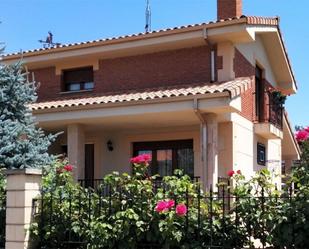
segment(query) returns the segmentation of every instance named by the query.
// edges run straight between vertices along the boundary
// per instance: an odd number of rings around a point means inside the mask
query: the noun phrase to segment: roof
[[[114,95],[104,95],[100,96],[79,98],[69,99],[65,99],[53,101],[43,102],[38,102],[30,105],[33,111],[40,110],[62,108],[75,107],[91,105],[98,105],[103,104],[124,102],[143,101],[148,100],[169,98],[176,97],[195,95],[202,95],[207,94],[228,92],[231,98],[235,97],[239,95],[245,91],[251,86],[252,80],[250,77],[242,77],[231,81],[220,83],[207,83],[199,84],[192,86],[177,86],[152,90],[144,90],[140,92],[131,92]]]
[[[197,28],[206,27],[210,28],[219,26],[224,25],[231,25],[239,23],[245,23],[251,25],[258,25],[279,26],[279,17],[269,17],[247,16],[244,15],[240,17],[236,17],[214,21],[207,22],[196,24],[175,27],[171,28],[156,30],[151,32],[143,33],[137,33],[129,35],[107,38],[103,39],[91,40],[83,42],[62,44],[48,48],[41,48],[12,53],[9,53],[2,56],[4,60],[8,59],[19,58],[22,53],[23,57],[35,55],[43,53],[47,53],[64,51],[70,49],[75,49],[84,47],[97,46],[106,44],[112,42],[119,42],[124,40],[128,40],[134,38],[140,39],[149,38],[156,35],[162,35],[170,33],[177,31],[184,31],[182,32],[193,30]]]
[[[294,135],[294,134],[291,122],[290,121],[288,114],[288,113],[285,109],[284,114],[284,119],[285,119],[287,123],[287,127],[290,133],[291,135],[292,133],[293,141],[293,142],[295,146],[297,149],[298,154],[301,155],[301,149],[297,141],[295,136]]]

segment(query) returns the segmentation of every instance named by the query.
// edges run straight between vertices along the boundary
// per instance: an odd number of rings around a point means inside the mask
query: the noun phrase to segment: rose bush
[[[230,200],[231,210],[227,208],[228,199],[218,198],[219,193],[204,193],[198,183],[194,183],[191,178],[177,169],[173,176],[167,176],[158,182],[158,176],[151,176],[147,175],[150,156],[141,155],[131,159],[134,168],[132,175],[114,172],[103,179],[103,184],[95,190],[83,188],[73,180],[74,167],[65,162],[57,161],[54,165],[47,169],[43,181],[43,195],[39,205],[40,213],[35,217],[35,221],[32,225],[32,237],[38,241],[43,237],[42,245],[48,248],[59,248],[67,246],[68,241],[75,243],[83,242],[90,249],[109,248],[142,248],[142,244],[154,244],[161,248],[185,249],[208,248],[210,245],[223,248],[241,248],[252,245],[252,239],[260,240],[264,245],[268,244],[273,245],[277,248],[290,248],[295,245],[299,248],[309,248],[305,238],[309,236],[308,231],[308,213],[309,207],[304,198],[308,198],[309,175],[305,166],[294,171],[291,179],[297,183],[298,191],[294,194],[298,197],[292,199],[284,196],[284,192],[278,191],[272,181],[271,174],[266,170],[262,170],[250,179],[245,179],[240,170],[230,171],[226,173],[233,185],[225,187],[227,198],[229,193],[236,198]],[[290,236],[291,231],[295,232],[296,237]],[[295,226],[291,229],[291,220]]]

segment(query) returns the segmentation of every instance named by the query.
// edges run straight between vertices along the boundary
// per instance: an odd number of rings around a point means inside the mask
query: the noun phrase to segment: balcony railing
[[[284,108],[282,103],[276,98],[274,96],[272,93],[268,92],[269,106],[269,114],[268,116],[269,122],[278,128],[281,129],[283,128],[283,120]]]
[[[264,99],[258,103],[259,107],[257,107],[260,111],[256,119],[257,122],[262,123],[269,123],[273,125],[277,128],[281,130],[282,130],[283,126],[283,122],[284,108],[282,102],[275,96],[273,92],[267,91],[264,94]]]

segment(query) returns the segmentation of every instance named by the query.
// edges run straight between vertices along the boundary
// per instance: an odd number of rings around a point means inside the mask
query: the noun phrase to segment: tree
[[[51,143],[55,140],[56,136],[54,135],[45,135],[42,129],[37,127],[31,112],[30,104],[35,102],[37,98],[36,91],[38,86],[34,81],[30,82],[28,79],[28,74],[24,69],[21,63],[19,62],[11,65],[0,64],[0,168],[14,169],[27,168],[40,168],[50,163],[53,157],[48,154],[48,149]]]

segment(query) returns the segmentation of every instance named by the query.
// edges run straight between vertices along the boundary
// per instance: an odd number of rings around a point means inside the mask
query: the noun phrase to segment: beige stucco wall
[[[267,139],[254,133],[253,123],[249,121],[237,114],[232,114],[233,138],[233,170],[241,170],[242,172],[247,178],[255,174],[255,172],[260,170],[266,168],[272,173],[275,183],[277,183],[279,188],[281,182],[280,178],[281,168],[281,139]],[[266,166],[262,166],[257,164],[257,146],[258,142],[264,144],[266,148]]]
[[[133,142],[150,141],[182,140],[185,139],[193,139],[193,143],[195,171],[195,176],[201,176],[200,157],[200,131],[199,126],[190,126],[192,127],[168,128],[151,130],[109,131],[86,131],[85,136],[85,143],[93,143],[95,147],[95,178],[101,178],[105,175],[114,171],[125,172],[131,172],[130,164],[129,161],[132,156],[133,150],[132,146]],[[67,143],[66,134],[63,134],[57,141],[51,151],[56,153],[60,151],[59,146]],[[114,149],[113,151],[108,151],[106,144],[108,140],[112,141]]]
[[[263,42],[260,36],[256,34],[256,38],[255,42],[247,43],[241,43],[235,44],[235,46],[245,57],[254,67],[257,63],[264,69],[265,69],[265,74],[264,76],[267,81],[272,84],[276,87],[277,86],[277,82],[273,72],[271,64],[267,55],[267,53],[263,44]]]
[[[227,176],[227,172],[228,170],[232,170],[233,166],[233,124],[234,123],[230,122],[219,123],[219,127],[218,131],[219,135],[218,142],[218,151],[219,155],[218,164],[219,165],[218,174],[219,177],[225,177]]]
[[[101,178],[105,175],[114,171],[125,172],[131,172],[129,160],[132,156],[132,146],[134,142],[151,141],[157,141],[193,139],[194,143],[194,155],[195,175],[202,177],[203,182],[206,182],[203,173],[200,149],[200,141],[201,133],[199,125],[194,126],[163,128],[149,129],[144,129],[108,131],[103,128],[99,130],[93,131],[85,128],[85,143],[93,143],[95,147],[95,178]],[[253,123],[238,114],[235,113],[230,115],[230,122],[221,122],[218,126],[218,177],[226,177],[227,170],[241,170],[244,175],[248,178],[253,175],[257,171],[266,167],[257,165],[257,143],[263,143],[266,147],[268,161],[266,166],[276,176],[280,175],[281,165],[281,139],[273,139],[269,140],[254,133],[254,128]],[[59,138],[53,148],[53,152],[60,152],[59,146],[67,143],[66,132]],[[108,140],[112,140],[114,151],[108,151],[106,144]],[[281,180],[277,178],[278,184]]]

